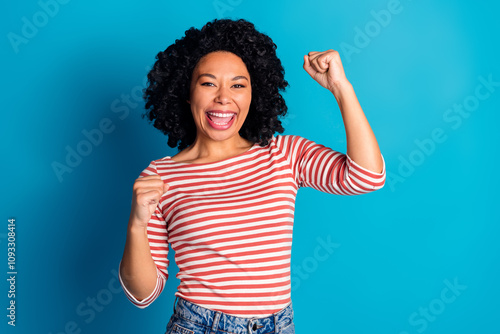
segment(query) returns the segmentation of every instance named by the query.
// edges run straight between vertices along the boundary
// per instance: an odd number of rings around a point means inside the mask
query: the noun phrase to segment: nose
[[[231,97],[229,89],[223,86],[218,89],[215,99],[215,102],[222,104],[227,104],[231,102]]]

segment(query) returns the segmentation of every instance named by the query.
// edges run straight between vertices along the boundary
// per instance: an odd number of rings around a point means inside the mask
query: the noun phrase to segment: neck
[[[194,143],[178,155],[179,160],[184,161],[189,161],[195,163],[213,162],[226,159],[245,152],[253,146],[253,143],[238,135],[223,141],[217,141],[207,138],[196,137]]]

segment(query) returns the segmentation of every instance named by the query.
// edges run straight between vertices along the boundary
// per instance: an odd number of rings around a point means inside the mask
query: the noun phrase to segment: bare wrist
[[[352,94],[353,90],[353,86],[350,82],[346,80],[347,81],[337,82],[332,86],[330,90],[331,92],[339,103],[340,103],[344,96],[349,95],[347,94]]]
[[[128,232],[135,235],[139,235],[142,234],[147,235],[147,224],[143,224],[142,222],[138,222],[132,219],[129,220],[128,228]]]

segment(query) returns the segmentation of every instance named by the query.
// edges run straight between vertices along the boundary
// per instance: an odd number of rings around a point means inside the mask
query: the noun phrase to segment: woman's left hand
[[[319,52],[313,51],[304,56],[304,63],[303,67],[310,76],[322,86],[326,88],[335,94],[336,91],[341,84],[348,83],[341,61],[339,53],[334,50],[326,50],[328,51]]]

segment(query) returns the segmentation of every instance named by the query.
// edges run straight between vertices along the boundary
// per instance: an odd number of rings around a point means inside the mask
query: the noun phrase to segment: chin
[[[228,133],[225,131],[223,131],[227,133],[213,133],[208,136],[211,139],[215,141],[220,141],[220,142],[232,139],[239,136],[238,132],[232,133],[234,132]]]

